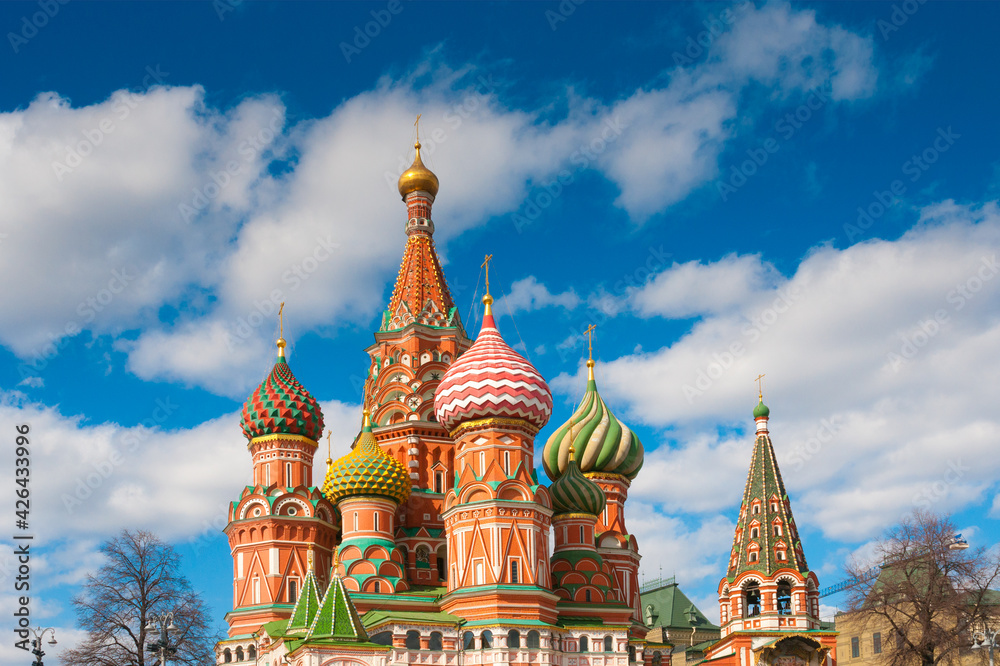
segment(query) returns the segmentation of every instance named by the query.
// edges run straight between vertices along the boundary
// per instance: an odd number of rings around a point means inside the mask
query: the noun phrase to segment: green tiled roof
[[[285,629],[285,634],[306,633],[312,624],[320,607],[319,593],[313,570],[309,569],[302,587],[301,593]]]
[[[318,611],[305,637],[307,641],[318,639],[333,639],[343,642],[368,642],[368,637],[363,624],[349,596],[339,575],[335,575],[328,588]]]
[[[361,620],[365,627],[374,627],[386,622],[437,623],[458,626],[462,621],[461,617],[442,612],[396,611],[388,610],[371,610],[364,615]]]
[[[719,630],[719,627],[711,623],[707,618],[680,589],[676,583],[671,583],[665,586],[640,594],[640,602],[644,621],[648,627],[661,626],[667,629],[678,629],[690,631],[692,627],[708,630]]]

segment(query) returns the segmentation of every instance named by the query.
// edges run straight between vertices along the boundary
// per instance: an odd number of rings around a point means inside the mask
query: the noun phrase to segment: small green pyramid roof
[[[320,601],[317,582],[311,566],[303,583],[302,589],[285,630],[286,635],[307,632],[312,624],[320,607]]]
[[[332,639],[345,642],[368,642],[368,636],[357,611],[344,585],[335,563],[331,581],[317,613],[304,639]]]

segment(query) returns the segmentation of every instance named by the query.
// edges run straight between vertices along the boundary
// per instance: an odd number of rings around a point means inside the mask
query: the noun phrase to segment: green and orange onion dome
[[[556,479],[567,470],[570,458],[570,448],[574,447],[580,470],[584,473],[601,473],[621,475],[631,480],[636,477],[643,464],[644,450],[640,440],[633,431],[616,419],[598,393],[594,376],[594,361],[589,359],[587,389],[579,406],[569,420],[553,433],[544,446],[542,460],[546,472],[550,479]]]
[[[271,372],[245,402],[242,410],[241,427],[248,440],[264,436],[281,434],[303,436],[317,443],[325,426],[322,412],[317,401],[294,376],[285,359],[284,350],[286,343],[282,337],[277,340],[278,356]]]
[[[569,450],[569,459],[565,470],[551,485],[549,489],[556,514],[575,513],[582,513],[596,516],[603,511],[606,504],[606,496],[602,489],[593,481],[583,475],[575,459],[573,446]]]
[[[423,164],[420,155],[421,144],[417,141],[414,145],[416,152],[414,163],[398,178],[398,190],[404,201],[409,193],[417,191],[427,191],[433,198],[437,195],[439,188],[439,181],[436,175]]]
[[[362,430],[352,451],[338,459],[329,467],[322,491],[329,501],[335,503],[344,498],[354,496],[378,496],[388,498],[402,505],[411,494],[411,484],[407,470],[401,462],[384,451],[378,444],[372,431],[369,412],[365,410]]]

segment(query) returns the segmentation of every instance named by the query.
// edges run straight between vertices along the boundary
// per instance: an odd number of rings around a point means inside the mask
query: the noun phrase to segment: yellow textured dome
[[[420,153],[421,145],[418,140],[415,144],[416,154],[413,164],[398,179],[398,189],[401,195],[405,199],[406,195],[415,191],[425,191],[436,197],[439,187],[439,181],[436,175],[424,166],[421,160]]]
[[[363,429],[354,449],[336,461],[329,469],[321,492],[333,503],[348,496],[365,495],[374,495],[389,498],[402,505],[411,494],[411,484],[407,470],[402,463],[381,449],[373,435],[369,415],[366,410]]]

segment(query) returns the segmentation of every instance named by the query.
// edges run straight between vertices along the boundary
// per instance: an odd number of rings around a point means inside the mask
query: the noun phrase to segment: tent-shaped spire
[[[311,547],[308,554],[308,570],[301,591],[286,628],[286,634],[306,633],[315,620],[320,604],[318,585],[314,573],[313,552]]]
[[[754,571],[769,577],[781,569],[794,569],[805,575],[808,568],[767,427],[769,411],[761,398],[754,412],[756,424],[756,437],[745,489],[736,528],[727,577],[732,580],[745,572]]]
[[[339,572],[339,564],[335,553],[330,584],[323,599],[319,609],[306,635],[306,640],[319,639],[331,639],[344,642],[368,642],[368,637],[357,611],[344,585]]]

